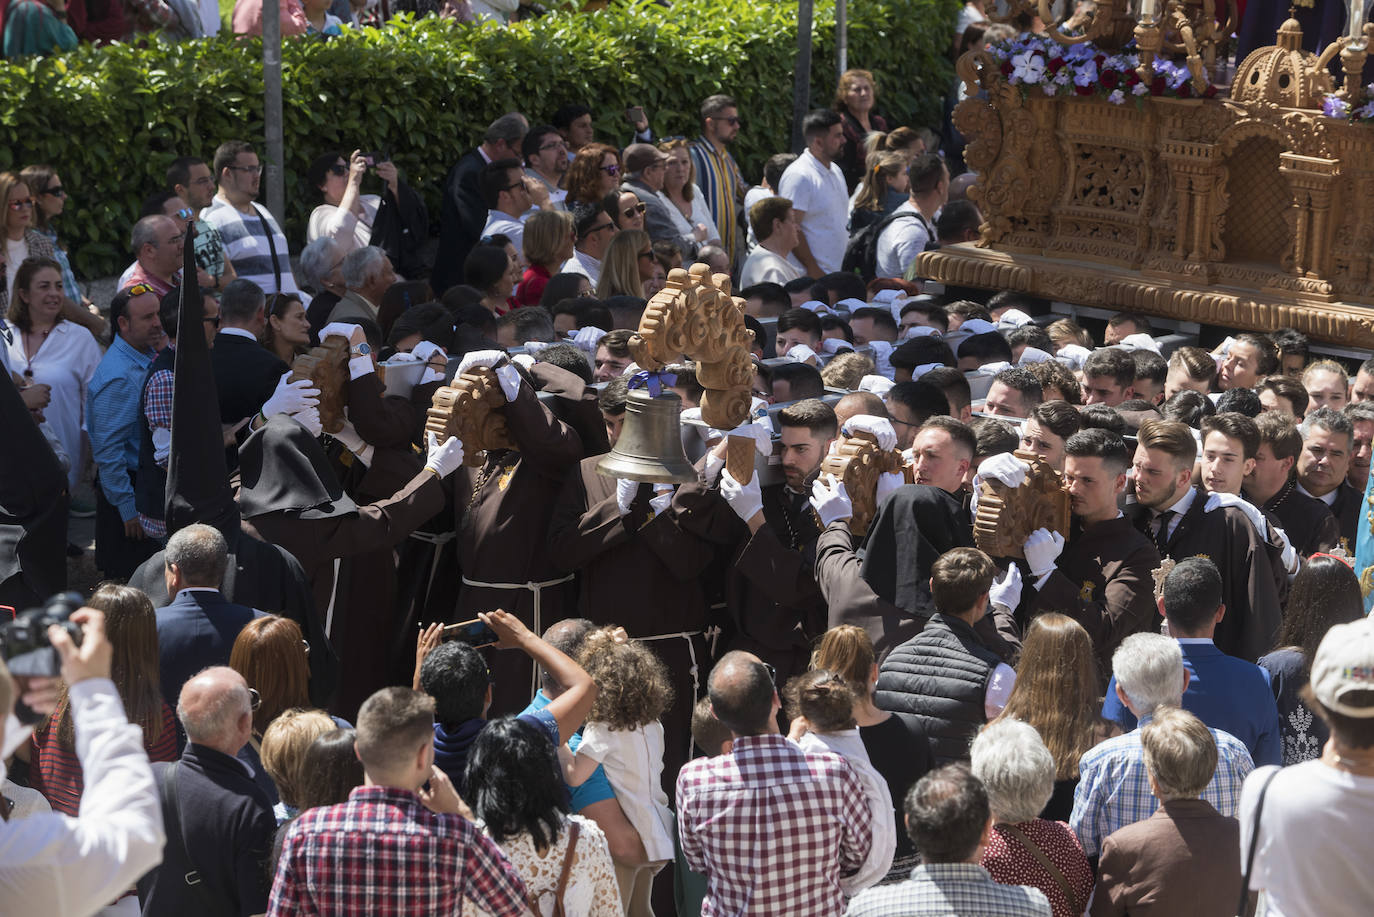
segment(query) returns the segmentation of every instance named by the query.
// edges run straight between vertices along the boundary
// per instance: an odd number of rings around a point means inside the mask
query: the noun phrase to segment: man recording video
[[[6,759],[29,735],[32,727],[21,724],[13,712],[16,698],[39,718],[53,711],[65,680],[75,726],[77,754],[85,776],[85,789],[78,818],[48,812],[0,825],[0,900],[20,904],[26,913],[80,917],[98,912],[160,861],[165,837],[155,787],[139,726],[130,724],[110,675],[112,648],[105,635],[104,613],[85,607],[70,616],[81,627],[82,639],[78,648],[69,633],[54,624],[47,632],[61,664],[61,677],[12,678],[6,665],[0,661],[0,707],[6,718],[0,728],[0,760]]]

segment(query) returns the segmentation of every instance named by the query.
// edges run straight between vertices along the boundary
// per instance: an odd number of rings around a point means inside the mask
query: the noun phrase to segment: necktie
[[[1171,521],[1176,514],[1174,511],[1169,510],[1162,513],[1158,516],[1159,526],[1158,531],[1156,532],[1154,540],[1161,557],[1167,556],[1167,550],[1169,537],[1169,528]]]

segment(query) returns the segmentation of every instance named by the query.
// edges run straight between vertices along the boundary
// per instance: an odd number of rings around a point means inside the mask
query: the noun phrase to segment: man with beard
[[[1199,555],[1210,557],[1222,574],[1223,602],[1229,612],[1216,629],[1214,642],[1225,652],[1253,662],[1273,647],[1280,621],[1280,598],[1287,585],[1281,562],[1276,570],[1278,547],[1267,540],[1268,526],[1260,532],[1242,507],[1227,502],[1224,495],[1209,495],[1190,484],[1198,448],[1190,430],[1180,422],[1148,421],[1139,430],[1131,474],[1136,490],[1136,505],[1129,511],[1134,525],[1155,543],[1162,556],[1178,559]]]

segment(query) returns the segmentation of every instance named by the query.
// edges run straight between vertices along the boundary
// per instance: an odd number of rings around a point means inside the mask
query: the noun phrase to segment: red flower
[[[1150,82],[1150,95],[1161,95],[1165,92],[1167,85],[1163,76],[1157,76]]]
[[[1184,81],[1179,87],[1176,92],[1178,97],[1184,99],[1192,97],[1193,93],[1191,81]]]
[[[1094,56],[1094,60],[1095,64],[1100,68],[1102,67],[1106,60],[1106,56],[1100,53]]]
[[[1000,69],[1002,75],[1005,77],[1009,77],[1013,71],[1013,66],[1008,59],[1002,62]]]
[[[1217,93],[1217,86],[1209,84],[1203,94],[1204,98],[1213,98]]]
[[[1139,74],[1134,70],[1127,70],[1125,76],[1126,84],[1128,87],[1132,87],[1140,82]]]
[[[1048,62],[1047,68],[1048,72],[1052,75],[1056,74],[1064,66],[1065,62],[1064,57],[1055,57]]]
[[[1092,85],[1082,86],[1075,84],[1074,87],[1074,92],[1081,96],[1086,96],[1093,95],[1096,91],[1096,87]]]
[[[1120,79],[1120,75],[1116,70],[1106,69],[1099,72],[1099,81],[1102,87],[1110,92],[1118,86]]]

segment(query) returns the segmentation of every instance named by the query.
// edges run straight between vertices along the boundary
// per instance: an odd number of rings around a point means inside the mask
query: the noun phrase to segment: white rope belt
[[[710,643],[710,654],[714,657],[716,650],[716,643],[721,631],[717,625],[698,631],[688,631],[632,638],[645,642],[683,638],[687,643],[691,662],[690,673],[693,683],[693,706],[700,694],[699,669],[695,646],[692,637],[701,636]],[[691,748],[690,724],[689,726],[688,748]]]
[[[563,577],[542,582],[530,581],[523,583],[490,583],[473,580],[465,576],[460,576],[463,584],[475,587],[508,590],[527,590],[533,593],[533,632],[541,638],[543,633],[542,618],[542,589],[570,582],[574,579],[575,574],[569,574]],[[531,696],[539,689],[538,666],[534,666],[532,672]]]

